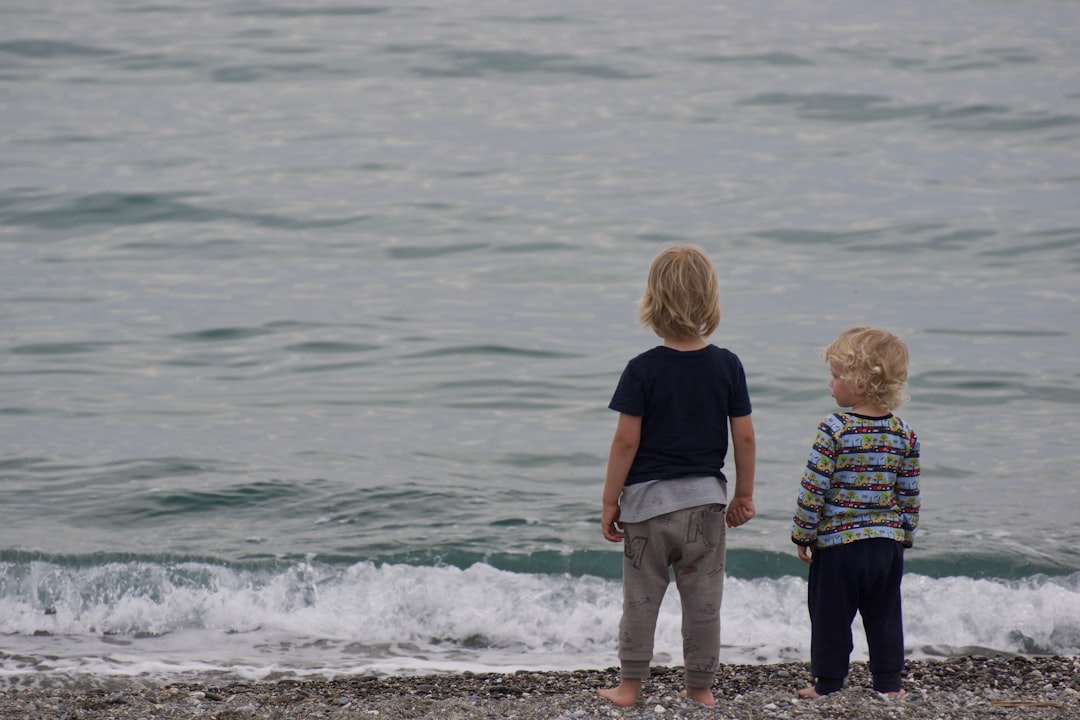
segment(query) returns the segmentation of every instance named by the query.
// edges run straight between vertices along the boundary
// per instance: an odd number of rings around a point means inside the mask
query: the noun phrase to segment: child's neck
[[[889,410],[880,406],[875,406],[869,403],[863,402],[858,402],[850,408],[851,413],[869,417],[884,417],[890,414]]]
[[[699,337],[693,338],[666,338],[665,336],[663,345],[668,348],[675,350],[684,352],[700,350],[708,346],[705,340]]]

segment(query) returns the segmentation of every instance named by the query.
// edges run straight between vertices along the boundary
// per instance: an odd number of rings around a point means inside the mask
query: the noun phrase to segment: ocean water
[[[0,15],[0,684],[99,684],[126,677],[266,679],[354,674],[615,666],[621,551],[600,537],[598,503],[615,415],[605,408],[625,361],[656,342],[634,314],[650,259],[667,244],[693,242],[708,249],[721,275],[724,317],[713,341],[738,353],[747,368],[758,435],[757,519],[729,533],[729,571],[722,616],[725,663],[808,659],[805,571],[787,537],[799,478],[816,424],[832,408],[819,350],[845,326],[872,322],[902,334],[912,351],[910,402],[900,410],[922,438],[924,515],[904,584],[906,642],[913,658],[972,652],[1080,655],[1080,281],[1080,7],[1058,0],[879,3],[769,1],[376,3],[269,0],[206,3],[130,0],[9,0]],[[662,608],[656,663],[682,663],[675,590]]]

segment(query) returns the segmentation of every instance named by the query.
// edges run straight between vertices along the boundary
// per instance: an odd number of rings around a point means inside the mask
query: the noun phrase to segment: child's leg
[[[623,567],[623,612],[619,629],[619,656],[621,667],[621,681],[618,687],[599,691],[600,695],[621,706],[631,706],[640,692],[644,680],[648,678],[652,659],[655,628],[661,603],[669,583],[669,540],[671,520],[670,515],[663,515],[641,523],[625,523],[625,531]]]
[[[624,677],[647,679],[653,654],[654,634],[660,607],[668,586],[671,548],[670,536],[672,523],[671,513],[640,523],[625,523],[623,570],[623,613],[620,623],[620,642],[619,655]]]
[[[808,605],[811,622],[811,673],[816,680],[814,690],[820,696],[840,690],[849,670],[850,654],[853,648],[851,626],[858,607],[859,595],[858,582],[850,562],[860,542],[819,550],[814,554],[809,573]]]
[[[682,630],[687,696],[700,702],[710,705],[716,703],[711,690],[719,660],[720,636],[720,610],[723,592],[726,546],[726,533],[724,505],[708,505],[681,511],[680,519],[684,529],[681,557],[673,563],[682,609]]]
[[[903,551],[900,543],[885,539],[865,541],[868,552],[868,578],[860,608],[869,648],[869,668],[872,674],[874,690],[883,693],[896,693],[901,691],[901,674],[904,663],[904,643],[901,596],[901,583],[903,572]]]

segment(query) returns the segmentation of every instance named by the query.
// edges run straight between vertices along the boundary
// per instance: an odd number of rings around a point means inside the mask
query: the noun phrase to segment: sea
[[[589,0],[419,2],[414,0],[6,0],[0,8],[0,687],[98,686],[114,682],[249,681],[377,675],[615,667],[622,551],[600,535],[600,493],[616,415],[606,407],[626,361],[660,341],[635,318],[649,263],[662,247],[690,242],[707,250],[721,277],[723,318],[711,341],[738,354],[747,370],[758,442],[755,519],[729,533],[721,661],[758,664],[809,659],[806,571],[788,537],[798,486],[817,423],[834,409],[820,350],[846,326],[876,324],[903,336],[911,351],[910,401],[898,410],[922,440],[923,514],[902,587],[908,656],[1080,654],[1080,4],[1061,0],[821,0]],[[682,664],[678,598],[674,586],[663,600],[654,663]],[[864,633],[856,620],[854,660],[867,658]]]

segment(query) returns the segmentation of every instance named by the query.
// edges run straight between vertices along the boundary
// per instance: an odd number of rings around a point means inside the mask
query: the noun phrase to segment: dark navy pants
[[[861,614],[869,648],[869,665],[875,690],[881,693],[900,691],[900,678],[904,663],[904,645],[901,600],[901,581],[903,573],[903,549],[901,543],[888,539],[878,538],[858,541],[815,551],[809,574],[808,608],[811,620],[811,673],[816,679],[815,690],[822,695],[840,690],[848,673],[852,644],[852,624],[857,611]]]

